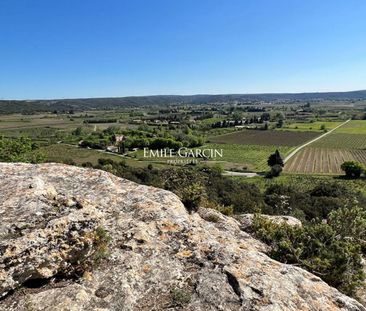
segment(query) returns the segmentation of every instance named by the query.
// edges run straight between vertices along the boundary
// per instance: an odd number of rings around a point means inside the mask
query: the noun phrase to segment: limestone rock
[[[274,261],[263,253],[265,246],[241,230],[239,222],[210,210],[200,210],[190,216],[176,195],[163,190],[136,184],[101,171],[56,164],[31,165],[27,164],[0,164],[0,297],[0,311],[45,310],[105,311],[160,310],[310,310],[353,310],[366,310],[361,304],[332,288],[315,276],[299,268]],[[108,256],[91,270],[85,270],[79,278],[70,277],[80,264],[98,254],[98,231],[109,232]]]
[[[280,215],[282,216],[266,215],[261,215],[264,219],[268,220],[276,224],[286,224],[290,226],[302,226],[302,225],[301,221],[294,217],[290,216]],[[240,215],[236,215],[235,218],[240,224],[240,228],[244,231],[249,232],[251,231],[252,224],[253,222],[254,214],[242,214]]]

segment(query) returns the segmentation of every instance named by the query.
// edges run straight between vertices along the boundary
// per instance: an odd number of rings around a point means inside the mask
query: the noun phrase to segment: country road
[[[236,176],[249,177],[249,178],[253,177],[260,176],[260,174],[251,172],[244,172],[228,171],[224,171],[223,174],[225,176]]]

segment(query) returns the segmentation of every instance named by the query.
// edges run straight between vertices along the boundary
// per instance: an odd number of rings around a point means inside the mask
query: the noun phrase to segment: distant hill
[[[35,100],[0,100],[0,113],[32,112],[37,111],[43,112],[48,111],[84,110],[89,109],[111,109],[121,107],[145,106],[152,105],[187,104],[192,104],[213,103],[238,101],[242,102],[249,101],[278,101],[282,102],[291,101],[312,101],[335,100],[366,100],[366,89],[361,91],[341,92],[307,93],[275,93],[253,94],[233,94],[211,95],[207,94],[197,95],[166,95],[121,97],[111,98],[93,98],[71,99]]]

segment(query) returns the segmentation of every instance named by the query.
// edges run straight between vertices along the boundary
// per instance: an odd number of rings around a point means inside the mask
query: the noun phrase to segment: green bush
[[[31,139],[23,137],[11,139],[0,137],[0,161],[7,162],[20,162],[39,163],[45,160],[45,156],[38,150],[38,146],[34,143],[33,143]]]
[[[337,233],[342,239],[346,239],[355,243],[360,244],[364,252],[366,251],[366,211],[359,207],[347,208],[343,207],[329,214],[328,223]]]
[[[272,166],[270,172],[270,176],[273,177],[277,177],[281,174],[282,170],[283,170],[281,165],[277,164],[276,164]]]
[[[202,201],[203,197],[205,197],[204,189],[203,185],[202,185],[198,183],[192,183],[181,188],[178,190],[177,188],[177,194],[180,198],[182,202],[189,211],[196,211],[199,207]]]
[[[294,184],[289,185],[280,183],[274,183],[268,186],[264,193],[264,200],[266,204],[262,211],[265,214],[298,216],[300,211],[306,220],[319,219],[319,220],[327,218],[330,212],[353,202],[356,200],[361,202],[363,197],[360,194],[353,191],[348,187],[339,183],[333,182],[320,182],[322,183],[315,184],[314,187],[308,190],[303,190],[300,185]]]
[[[162,149],[167,148],[175,150],[177,150],[183,146],[183,144],[170,138],[156,138],[150,142],[150,149]]]
[[[363,227],[366,220],[365,215],[360,213],[358,207],[347,211],[335,212],[330,217],[330,224],[313,222],[302,226],[290,226],[286,224],[276,224],[257,215],[253,219],[253,232],[259,239],[271,246],[270,256],[276,260],[289,264],[299,265],[314,274],[320,277],[329,284],[337,288],[348,295],[355,295],[357,290],[363,283],[365,279],[362,262],[362,246],[360,242],[360,231],[354,228],[355,223],[351,220],[354,215],[359,215],[362,219]],[[341,224],[345,213],[348,215],[349,222]],[[355,237],[351,239],[348,237]]]
[[[172,304],[173,307],[178,307],[182,308],[183,307],[191,301],[192,297],[190,292],[186,290],[178,288],[172,288],[170,292],[171,296]]]
[[[271,154],[268,159],[267,164],[271,167],[275,165],[280,165],[282,168],[284,165],[284,163],[280,154],[278,150],[276,150],[275,153]]]
[[[364,171],[365,169],[362,164],[354,161],[346,161],[341,165],[341,169],[345,172],[346,176],[350,178],[359,178]]]

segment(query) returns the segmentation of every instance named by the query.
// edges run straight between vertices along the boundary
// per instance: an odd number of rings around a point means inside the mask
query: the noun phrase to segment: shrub
[[[190,185],[188,185],[182,188],[178,191],[177,190],[177,194],[180,198],[183,204],[184,204],[188,211],[196,211],[200,205],[202,201],[203,197],[205,197],[204,191],[204,187],[198,183],[193,183]]]
[[[179,307],[181,308],[183,307],[191,301],[191,293],[186,290],[178,288],[172,288],[170,292],[172,301],[172,305],[175,307]]]
[[[295,209],[303,210],[309,205],[310,198],[306,195],[298,190],[295,186],[278,183],[275,183],[269,186],[268,186],[264,194],[264,200],[266,205],[262,211],[268,214],[283,215],[288,215],[292,214]]]
[[[67,158],[61,161],[63,162],[61,163],[69,165],[74,165],[75,167],[76,163],[72,158]]]
[[[89,162],[84,162],[82,163],[82,167],[90,168],[94,166],[93,165],[92,163],[88,161]]]
[[[215,210],[227,216],[232,216],[234,213],[234,207],[232,206],[225,206],[221,204],[219,204],[214,201],[204,198],[202,203],[201,206],[205,208],[210,208]]]
[[[114,161],[112,159],[100,158],[98,160],[98,164],[102,166],[107,165],[112,165],[113,167]]]
[[[0,136],[0,161],[7,162],[20,162],[39,163],[44,161],[45,157],[38,149],[38,146],[34,143],[33,143],[31,139],[25,137],[15,138],[17,139],[4,138]]]
[[[87,255],[89,256],[83,257],[85,255],[80,253],[78,260],[76,260],[66,270],[62,272],[65,276],[70,277],[80,277],[86,272],[91,271],[99,265],[104,259],[108,258],[109,254],[109,245],[111,241],[111,238],[106,230],[102,227],[97,227],[96,229],[90,232],[85,233],[84,237],[85,239],[85,245],[90,243],[91,251],[93,251]]]
[[[270,176],[273,177],[277,177],[281,174],[282,170],[283,170],[281,165],[277,164],[276,164],[271,167]]]
[[[175,150],[177,150],[183,146],[183,144],[182,143],[169,138],[157,138],[150,142],[150,149],[162,149],[167,148]]]
[[[329,197],[344,197],[348,195],[349,193],[348,189],[343,185],[338,183],[326,182],[322,182],[314,187],[310,192],[310,195],[316,197],[320,197],[324,196]]]
[[[284,163],[280,154],[278,150],[276,150],[275,153],[271,154],[268,159],[267,164],[271,167],[275,165],[280,165],[282,168],[284,165]]]
[[[234,213],[234,207],[232,206],[224,206],[220,205],[218,206],[217,206],[216,210],[227,216],[232,216]]]
[[[351,241],[355,243],[359,243],[362,247],[365,252],[366,244],[366,235],[365,237],[366,229],[366,211],[358,206],[351,208],[346,208],[344,207],[332,212],[329,214],[328,223],[337,233],[342,239],[346,239]]]
[[[345,172],[346,176],[350,178],[359,178],[364,170],[364,168],[362,164],[354,161],[346,161],[341,165],[341,169]]]
[[[358,288],[362,285],[365,278],[362,262],[362,248],[355,238],[354,240],[347,239],[348,233],[352,234],[352,221],[342,227],[342,230],[338,227],[340,223],[334,219],[341,220],[342,213],[337,214],[333,214],[333,225],[322,223],[310,223],[303,226],[290,226],[286,224],[276,224],[257,215],[253,218],[253,233],[260,239],[271,246],[270,256],[279,261],[290,264],[295,264],[300,266],[320,277],[329,284],[337,288],[346,294],[354,296]],[[356,210],[350,214],[357,213]],[[342,231],[347,233],[342,235]]]
[[[95,250],[92,257],[93,264],[99,264],[101,260],[107,258],[109,255],[109,251],[108,246],[111,241],[111,238],[108,233],[104,228],[100,227],[99,227],[95,230],[94,235],[93,242]]]

